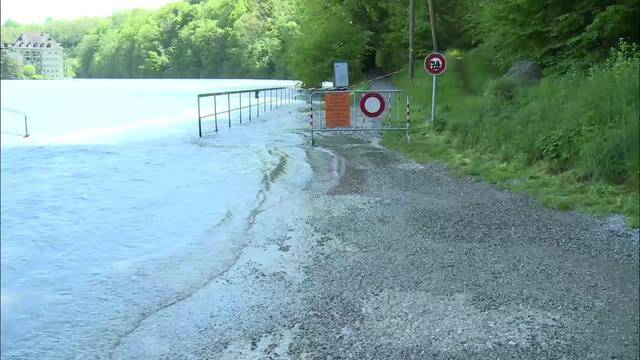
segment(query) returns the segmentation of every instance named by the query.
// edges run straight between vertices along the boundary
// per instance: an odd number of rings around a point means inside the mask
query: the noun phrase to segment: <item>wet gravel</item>
[[[312,244],[303,279],[299,286],[303,309],[296,320],[296,334],[288,349],[291,357],[305,359],[638,359],[638,231],[627,228],[619,218],[599,219],[577,213],[552,211],[544,208],[528,196],[501,191],[481,182],[449,175],[444,167],[436,164],[418,165],[380,147],[347,136],[326,136],[306,153],[317,180],[311,187],[306,224],[311,230],[306,240]],[[327,174],[337,174],[335,183]]]
[[[320,136],[315,147],[304,145],[274,149],[281,160],[267,175],[258,205],[235,235],[244,246],[227,270],[194,294],[147,319],[111,354],[113,359],[563,359],[638,359],[638,257],[638,231],[629,229],[620,218],[598,219],[577,213],[546,210],[528,196],[501,191],[479,181],[451,176],[442,165],[418,165],[369,141],[341,135]]]

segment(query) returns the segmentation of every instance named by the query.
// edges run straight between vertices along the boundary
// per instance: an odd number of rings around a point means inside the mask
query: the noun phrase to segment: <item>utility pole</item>
[[[415,0],[409,0],[409,67],[408,71],[410,80],[413,81],[414,77],[414,42],[415,20]]]
[[[438,52],[436,32],[435,15],[434,11],[433,0],[428,0],[429,13],[430,19],[430,23],[432,35],[433,45],[434,52]],[[432,99],[431,120],[432,125],[435,120],[435,110],[436,88],[436,77],[437,76],[433,75],[432,92]]]
[[[433,4],[433,0],[428,0],[428,4],[430,20],[430,23],[432,35],[433,44],[434,52],[438,51],[436,32],[435,15]]]

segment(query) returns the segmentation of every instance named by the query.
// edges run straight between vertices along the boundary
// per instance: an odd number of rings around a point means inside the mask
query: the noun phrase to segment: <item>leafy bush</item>
[[[502,159],[521,159],[527,166],[541,161],[547,163],[550,170],[559,173],[567,171],[578,171],[584,180],[609,182],[615,184],[626,184],[637,190],[638,174],[638,123],[640,115],[639,108],[639,62],[637,46],[622,42],[600,66],[593,66],[589,72],[574,71],[564,75],[553,76],[543,80],[538,86],[519,88],[510,79],[500,78],[488,81],[483,96],[478,114],[474,115],[464,109],[467,105],[455,97],[451,97],[446,105],[451,109],[437,126],[438,131],[447,130],[462,139],[468,144],[494,153]]]
[[[485,96],[492,106],[501,106],[512,103],[516,95],[517,88],[517,84],[513,79],[505,77],[490,80],[485,91]]]

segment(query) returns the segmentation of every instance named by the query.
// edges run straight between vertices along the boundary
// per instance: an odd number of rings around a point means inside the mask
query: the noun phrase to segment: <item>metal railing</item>
[[[248,109],[248,120],[251,121],[254,113],[259,117],[261,108],[263,113],[274,108],[277,108],[297,100],[298,96],[298,87],[278,87],[274,88],[268,88],[233,91],[199,94],[197,98],[198,102],[198,121],[199,137],[203,137],[203,120],[213,118],[215,126],[213,131],[218,132],[218,121],[219,115],[226,114],[229,129],[230,128],[232,113],[237,111],[239,115],[239,122],[242,123],[243,117],[243,110]],[[206,107],[204,99],[212,98],[213,112],[202,114],[202,110]],[[223,110],[217,111],[220,105]],[[217,103],[222,100],[220,104]]]
[[[26,138],[30,136],[30,135],[28,131],[28,127],[27,114],[23,112],[8,108],[2,107],[1,106],[1,110],[20,115],[24,117],[24,134],[19,134],[11,132],[8,132],[3,130],[2,132],[7,134],[19,136]]]

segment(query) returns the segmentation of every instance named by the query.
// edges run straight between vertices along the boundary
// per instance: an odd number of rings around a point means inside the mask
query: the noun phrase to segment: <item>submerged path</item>
[[[481,182],[453,176],[440,164],[418,165],[369,141],[341,135],[319,137],[316,146],[277,147],[279,156],[288,160],[276,169],[279,175],[268,179],[270,195],[260,202],[260,211],[252,215],[251,226],[244,233],[246,246],[227,271],[189,297],[148,318],[124,340],[113,358],[186,359],[439,359],[635,359],[638,353],[638,234],[612,219],[602,220],[572,212],[546,210],[528,196],[501,191]],[[297,173],[310,172],[310,180],[301,181]],[[303,125],[305,114],[293,113]]]

